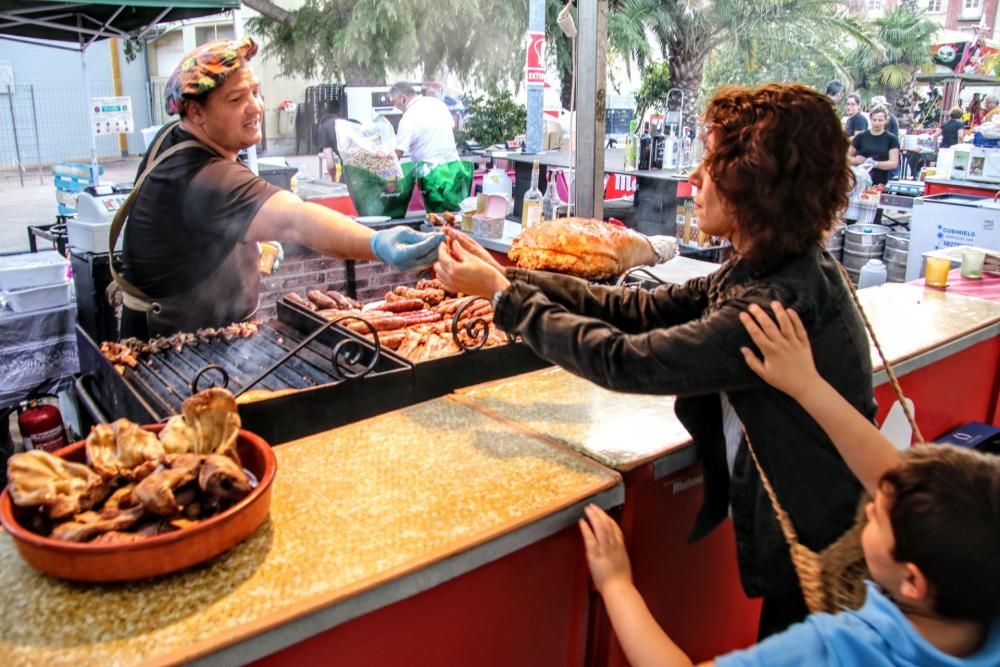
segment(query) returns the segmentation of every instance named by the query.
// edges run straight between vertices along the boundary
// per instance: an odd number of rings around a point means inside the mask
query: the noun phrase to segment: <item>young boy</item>
[[[741,350],[750,368],[765,381],[794,398],[824,429],[873,499],[866,507],[868,520],[861,543],[873,582],[869,582],[866,602],[860,610],[816,614],[753,647],[728,654],[706,664],[727,667],[743,666],[816,665],[933,667],[938,666],[1000,666],[1000,458],[945,445],[914,447],[901,454],[873,425],[851,407],[816,371],[806,332],[796,313],[774,302],[775,321],[755,304],[740,318],[763,357],[762,361],[748,347]],[[623,649],[633,667],[691,665],[691,661],[658,626],[631,581],[630,567],[619,526],[596,506],[588,506],[580,523],[590,569]]]

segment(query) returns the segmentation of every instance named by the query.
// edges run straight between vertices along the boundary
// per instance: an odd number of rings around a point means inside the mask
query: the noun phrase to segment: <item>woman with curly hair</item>
[[[794,401],[761,380],[745,363],[740,348],[754,346],[738,315],[754,303],[769,312],[773,300],[797,311],[808,331],[820,373],[852,406],[871,419],[875,415],[868,341],[863,322],[836,260],[823,247],[823,239],[847,204],[852,182],[847,162],[848,140],[827,97],[802,85],[771,84],[756,88],[736,87],[721,89],[709,103],[705,116],[707,139],[705,160],[691,174],[700,231],[730,239],[735,255],[710,276],[648,290],[594,285],[574,277],[500,267],[472,240],[452,230],[434,268],[450,289],[494,298],[494,324],[519,336],[541,356],[601,386],[623,392],[676,395],[675,412],[695,441],[704,470],[705,496],[690,537],[698,540],[732,514],[743,584],[748,595],[764,597],[759,636],[765,637],[807,617],[807,611],[785,542],[745,443],[749,434],[762,465],[793,522],[801,542],[817,552],[832,543],[852,525],[862,489],[822,429]]]

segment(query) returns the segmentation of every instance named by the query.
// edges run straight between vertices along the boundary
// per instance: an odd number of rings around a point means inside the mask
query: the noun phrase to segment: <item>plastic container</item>
[[[70,281],[64,277],[62,283],[25,288],[0,292],[0,298],[5,302],[7,307],[14,312],[28,312],[65,306],[71,302]]]
[[[69,261],[55,250],[35,253],[28,253],[5,256],[0,256],[0,290],[14,290],[64,282],[68,276]]]
[[[258,168],[260,177],[271,184],[286,190],[292,191],[292,179],[298,171],[297,167],[262,164],[258,163]]]
[[[885,265],[881,260],[875,259],[871,259],[860,270],[858,286],[859,289],[881,285],[887,281],[887,270]]]
[[[498,168],[491,168],[483,178],[482,193],[489,195],[491,194],[505,196],[507,203],[507,215],[511,214],[513,210],[512,181],[505,170]]]

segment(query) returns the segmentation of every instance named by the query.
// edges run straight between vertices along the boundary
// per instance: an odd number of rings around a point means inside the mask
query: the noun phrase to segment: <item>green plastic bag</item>
[[[418,179],[419,186],[422,194],[425,210],[430,213],[438,213],[448,211],[458,211],[460,203],[470,196],[473,172],[473,166],[471,162],[458,160],[440,164],[435,167],[422,163],[418,172],[422,174]]]
[[[359,216],[373,216],[384,215],[394,218],[404,218],[414,189],[415,174],[411,163],[401,164],[403,174],[401,178],[392,177],[386,178],[360,167],[344,165],[344,177],[352,200]]]

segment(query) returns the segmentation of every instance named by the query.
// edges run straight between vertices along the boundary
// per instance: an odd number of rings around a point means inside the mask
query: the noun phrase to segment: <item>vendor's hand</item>
[[[377,258],[399,271],[405,271],[430,267],[438,257],[438,249],[445,236],[440,233],[423,233],[404,226],[399,226],[376,232],[371,239],[371,248]]]
[[[818,382],[822,381],[816,369],[807,333],[795,310],[787,310],[776,300],[771,305],[774,315],[774,321],[758,304],[752,304],[746,312],[739,314],[741,322],[765,358],[760,360],[749,347],[741,347],[741,351],[749,367],[766,382],[794,398],[802,397]]]
[[[441,280],[448,290],[478,296],[489,298],[499,291],[506,289],[510,284],[502,270],[465,248],[461,242],[449,237],[449,241],[441,246],[437,261],[433,267],[437,278]]]
[[[469,236],[450,226],[447,226],[443,228],[450,248],[454,244],[458,244],[466,251],[484,261],[501,273],[505,272],[504,267],[482,246],[476,241]]]
[[[678,253],[678,244],[676,238],[671,236],[658,235],[656,236],[646,236],[652,248],[654,255],[653,261],[649,262],[650,264],[663,263],[673,259]]]
[[[621,529],[606,513],[595,505],[591,504],[584,509],[587,521],[581,518],[578,522],[585,546],[587,560],[595,586],[602,593],[615,582],[630,584],[632,580],[631,569]]]

